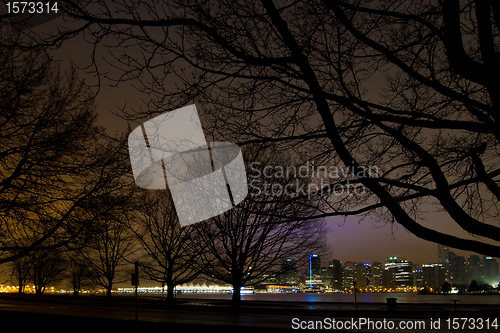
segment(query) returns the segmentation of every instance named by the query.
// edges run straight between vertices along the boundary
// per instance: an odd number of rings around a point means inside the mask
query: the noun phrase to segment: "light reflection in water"
[[[421,303],[450,304],[452,298],[460,300],[460,304],[500,304],[500,294],[490,295],[455,295],[431,294],[425,295],[413,293],[357,293],[357,299],[358,303],[386,303],[386,298],[391,297],[397,298],[397,303]],[[257,293],[250,295],[241,295],[242,300],[266,301],[287,302],[308,302],[312,303],[317,302],[354,303],[354,294],[330,293],[299,293],[283,294]],[[192,293],[190,294],[176,294],[177,298],[207,299],[230,300],[231,294],[212,294]]]

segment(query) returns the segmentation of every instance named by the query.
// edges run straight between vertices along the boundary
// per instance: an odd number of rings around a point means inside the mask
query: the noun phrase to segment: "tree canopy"
[[[0,28],[2,45],[0,49],[0,244],[0,263],[14,260],[37,250],[60,247],[80,246],[83,230],[102,215],[113,210],[121,199],[118,193],[126,185],[123,176],[128,167],[123,152],[123,141],[109,136],[96,123],[96,113],[93,95],[79,79],[75,70],[63,71],[58,68],[42,47],[33,46],[28,50],[5,45],[21,45],[26,40],[2,24]]]
[[[422,239],[488,255],[499,256],[498,200],[500,196],[498,155],[499,141],[498,85],[496,72],[500,70],[498,48],[500,7],[496,2],[476,1],[351,1],[329,0],[307,1],[168,1],[112,1],[88,0],[76,2],[65,1],[66,16],[74,21],[62,25],[56,35],[38,40],[41,45],[54,46],[80,33],[96,46],[107,44],[109,52],[105,60],[120,71],[117,81],[133,80],[150,98],[146,109],[124,112],[129,119],[138,119],[176,108],[195,101],[201,105],[210,134],[215,138],[225,138],[241,145],[259,142],[273,143],[273,150],[288,152],[298,158],[298,163],[313,161],[326,165],[344,165],[356,175],[364,168],[377,165],[380,172],[375,176],[358,176],[352,180],[368,189],[363,196],[323,196],[330,209],[317,212],[320,217],[375,213],[386,222],[399,224]],[[438,220],[433,227],[424,223],[425,205],[441,210],[463,232],[477,237],[439,230]],[[95,75],[103,75],[98,59],[94,57]]]

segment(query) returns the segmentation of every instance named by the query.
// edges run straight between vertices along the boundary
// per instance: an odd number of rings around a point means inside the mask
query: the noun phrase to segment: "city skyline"
[[[416,288],[416,290],[427,288],[433,291],[440,290],[446,281],[450,286],[463,288],[470,285],[473,280],[480,284],[485,284],[497,287],[500,280],[498,259],[484,255],[470,254],[466,257],[457,254],[450,248],[441,244],[437,244],[436,253],[437,260],[430,262],[418,264],[406,258],[395,256],[386,257],[382,260],[370,262],[362,261],[352,261],[348,260],[343,262],[337,259],[330,259],[322,261],[319,255],[310,254],[308,270],[302,277],[303,283],[311,287],[318,286],[326,286],[338,289],[347,289],[355,286],[359,288]],[[319,273],[317,268],[318,264],[321,268]]]
[[[423,262],[411,260],[411,258],[397,255],[387,255],[383,257],[373,260],[341,260],[338,258],[332,258],[328,257],[328,262],[335,260],[340,261],[343,265],[345,262],[362,263],[366,263],[370,264],[374,262],[380,262],[382,263],[385,259],[389,258],[394,257],[405,259],[407,259],[416,265],[422,265],[434,263],[438,264],[439,260],[438,256],[433,260]],[[495,259],[500,261],[500,258],[473,253],[471,252],[466,256],[460,255],[467,259],[471,256],[479,256],[480,258],[487,257]],[[458,257],[457,252],[463,253],[465,251],[461,251],[454,249],[450,248],[450,253],[454,253]],[[441,244],[435,244],[437,246]],[[324,266],[320,267],[324,269]]]

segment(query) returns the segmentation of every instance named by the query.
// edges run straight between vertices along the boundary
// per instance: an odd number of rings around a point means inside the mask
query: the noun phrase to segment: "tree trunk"
[[[82,285],[81,281],[78,277],[74,276],[73,277],[72,285],[73,287],[73,296],[78,296],[81,289],[81,285]]]
[[[111,298],[112,294],[112,285],[111,285],[107,287],[106,290],[106,296],[109,300]]]
[[[24,283],[20,282],[19,283],[18,288],[19,288],[18,292],[19,294],[23,294],[24,292]]]
[[[173,301],[175,299],[174,296],[174,292],[175,284],[170,281],[168,281],[166,282],[167,288],[167,300],[169,301]]]
[[[236,283],[238,284],[233,284],[233,288],[232,301],[233,303],[237,303],[236,304],[241,302],[241,283]]]

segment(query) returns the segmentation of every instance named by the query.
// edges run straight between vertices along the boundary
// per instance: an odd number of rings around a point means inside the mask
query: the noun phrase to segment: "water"
[[[397,298],[397,303],[413,303],[450,304],[452,300],[459,300],[460,304],[485,304],[500,305],[500,294],[486,295],[460,295],[426,294],[426,295],[414,293],[360,293],[356,295],[358,303],[385,303],[387,298],[392,297]],[[289,302],[329,302],[344,303],[354,302],[354,294],[332,293],[298,293],[282,294],[258,293],[257,294],[241,295],[242,300]],[[231,300],[231,294],[197,293],[176,294],[177,298],[217,299],[221,300],[224,299]]]

